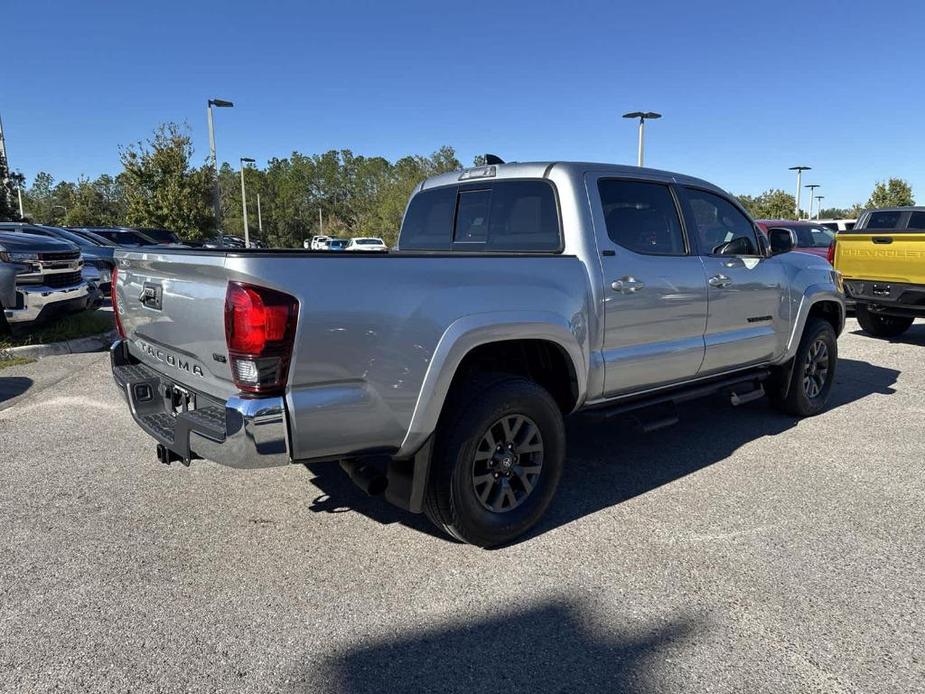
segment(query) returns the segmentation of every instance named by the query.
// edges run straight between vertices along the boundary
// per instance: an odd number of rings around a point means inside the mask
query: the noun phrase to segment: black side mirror
[[[791,229],[783,228],[772,228],[768,230],[768,236],[770,247],[770,252],[772,256],[792,251],[797,245],[797,240],[796,235]]]
[[[736,237],[730,241],[716,246],[712,251],[713,255],[726,256],[749,255],[754,253],[752,246],[753,245],[747,237]]]

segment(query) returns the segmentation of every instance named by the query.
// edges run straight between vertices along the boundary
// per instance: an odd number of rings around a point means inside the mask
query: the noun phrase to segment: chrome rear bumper
[[[123,340],[116,340],[111,349],[111,359],[114,378],[137,424],[171,454],[165,457],[188,464],[192,459],[203,458],[231,467],[247,469],[285,465],[291,462],[284,397],[248,398],[234,396],[223,402],[174,383],[149,367],[139,363],[130,356]]]

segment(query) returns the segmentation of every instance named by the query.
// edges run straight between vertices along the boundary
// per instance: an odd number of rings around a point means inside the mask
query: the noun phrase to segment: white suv
[[[347,251],[386,251],[389,249],[381,238],[371,237],[363,237],[359,238],[351,238],[346,248]]]

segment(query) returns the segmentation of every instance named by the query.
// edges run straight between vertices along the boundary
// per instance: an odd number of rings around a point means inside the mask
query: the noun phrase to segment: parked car
[[[491,165],[433,176],[417,186],[405,213],[396,252],[385,254],[337,253],[313,256],[275,251],[117,251],[116,314],[120,337],[111,351],[114,377],[137,424],[155,439],[160,462],[189,461],[200,457],[241,468],[336,460],[362,489],[427,517],[455,538],[486,547],[512,541],[537,522],[552,500],[566,459],[564,416],[580,411],[602,420],[631,411],[650,429],[672,422],[675,405],[711,393],[726,393],[734,405],[769,395],[774,406],[794,416],[812,416],[825,409],[837,366],[837,336],[844,327],[844,306],[836,275],[826,260],[794,250],[794,232],[775,228],[765,240],[735,198],[705,181],[664,171],[597,164],[546,162]]]
[[[325,245],[325,250],[338,252],[347,250],[348,243],[347,239],[334,238],[330,238]]]
[[[222,235],[222,240],[223,244],[227,247],[234,248],[238,248],[242,249],[246,247],[246,244],[243,238],[228,234]]]
[[[834,231],[845,231],[853,229],[857,221],[856,219],[816,219],[816,223],[826,227]]]
[[[756,223],[761,231],[767,236],[770,228],[785,228],[793,231],[797,239],[796,250],[812,254],[829,260],[830,251],[834,242],[836,232],[816,222],[787,220],[757,220]]]
[[[180,238],[177,233],[169,230],[159,228],[141,227],[135,228],[125,227],[128,229],[139,232],[152,239],[160,244],[172,244],[183,245],[184,243]]]
[[[312,250],[327,250],[327,245],[331,239],[331,237],[323,235],[317,235],[313,236],[308,247]]]
[[[131,229],[118,227],[69,227],[70,230],[80,233],[85,232],[90,232],[97,236],[100,236],[120,246],[127,247],[134,247],[158,245],[158,241],[139,231]]]
[[[82,273],[84,278],[92,285],[98,288],[103,296],[108,296],[110,290],[112,269],[114,266],[113,253],[117,245],[101,237],[93,238],[76,233],[72,230],[44,225],[5,222],[0,224],[0,232],[26,233],[41,236],[60,239],[74,244],[80,249],[82,258],[84,262]]]
[[[862,213],[853,229],[838,233],[834,249],[834,266],[843,276],[847,298],[855,302],[856,316],[863,330],[871,335],[879,337],[896,337],[909,329],[916,317],[925,317],[925,207],[898,207],[868,210]]]
[[[379,251],[383,252],[389,249],[381,238],[373,237],[360,237],[358,238],[351,238],[348,243],[345,250],[350,251]]]
[[[82,262],[79,247],[67,241],[16,232],[0,232],[0,307],[3,319],[0,323],[0,330],[25,330],[37,323],[56,315],[84,310],[90,299],[88,283],[82,276]]]

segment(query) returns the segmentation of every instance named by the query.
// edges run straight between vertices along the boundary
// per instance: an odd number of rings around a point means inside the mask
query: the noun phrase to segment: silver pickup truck
[[[77,246],[65,240],[47,238],[26,233],[4,231],[0,227],[0,334],[9,330],[25,331],[36,323],[61,314],[84,310],[93,298],[91,288],[83,275],[84,261]]]
[[[672,421],[676,404],[720,390],[736,405],[767,395],[776,407],[795,416],[811,416],[824,409],[834,378],[845,306],[838,276],[824,259],[791,251],[796,239],[784,228],[763,236],[735,199],[703,180],[651,169],[597,164],[550,162],[485,166],[432,177],[416,187],[405,213],[397,249],[384,253],[323,254],[300,251],[145,249],[118,251],[114,301],[120,337],[111,350],[114,377],[137,423],[157,441],[158,459],[166,463],[203,458],[240,468],[336,460],[362,489],[428,518],[460,540],[488,547],[508,542],[531,528],[550,504],[567,457],[563,417],[580,411],[602,419],[632,411],[650,429]]]

